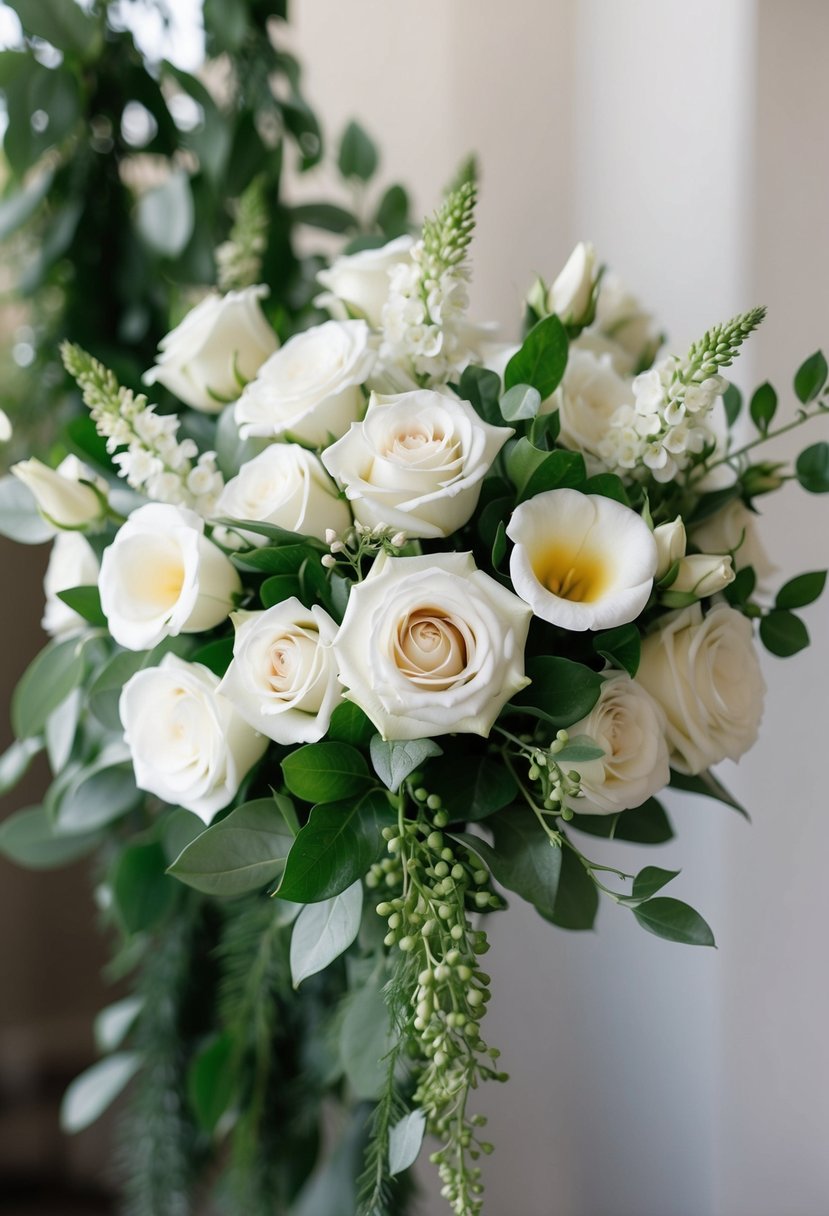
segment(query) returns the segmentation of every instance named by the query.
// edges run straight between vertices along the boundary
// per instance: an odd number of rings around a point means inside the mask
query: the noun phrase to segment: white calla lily
[[[572,631],[609,628],[634,620],[643,609],[649,597],[657,564],[657,547],[650,530],[636,512],[614,500],[569,489],[545,491],[517,507],[506,530],[514,545],[509,568],[515,590],[540,618]]]

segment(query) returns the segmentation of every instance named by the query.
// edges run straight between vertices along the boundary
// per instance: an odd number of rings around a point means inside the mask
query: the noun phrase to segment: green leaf
[[[327,547],[317,538],[289,531],[274,524],[252,521],[241,520],[231,517],[219,517],[213,522],[243,533],[252,533],[263,536],[270,540],[275,547],[303,545],[322,552],[327,551]],[[254,563],[262,558],[257,559],[252,550],[247,553],[239,556],[239,560],[249,560]]]
[[[313,903],[338,895],[367,872],[383,851],[382,827],[393,825],[397,818],[384,792],[371,790],[358,799],[317,805],[312,810],[308,821],[293,841],[281,883],[275,894],[280,898],[299,903]]]
[[[50,716],[46,723],[45,734],[48,760],[52,773],[59,773],[64,770],[70,760],[84,703],[83,689],[77,687]]]
[[[523,705],[530,705],[541,711],[557,729],[566,728],[588,715],[599,698],[603,682],[602,677],[584,665],[565,658],[546,656],[535,656],[527,661],[526,672],[533,682],[517,696],[510,707],[511,711],[518,712]]]
[[[5,241],[27,222],[36,211],[42,201],[50,191],[54,177],[52,170],[38,173],[25,187],[0,200],[0,241]]]
[[[290,963],[293,986],[297,989],[303,980],[323,970],[349,947],[357,937],[362,914],[363,892],[361,880],[357,880],[338,895],[320,902],[304,905],[293,927],[290,949]]]
[[[764,382],[754,393],[750,402],[750,415],[756,427],[762,434],[766,434],[769,426],[776,412],[778,401],[776,392],[770,383]]]
[[[723,589],[724,596],[731,605],[742,605],[748,602],[756,586],[756,574],[752,566],[745,566],[736,572],[733,582]]]
[[[789,581],[781,588],[776,597],[775,606],[779,609],[792,609],[804,607],[817,600],[824,590],[827,576],[827,571],[816,571],[802,574]]]
[[[533,418],[538,414],[541,404],[541,396],[535,388],[522,384],[515,384],[500,398],[500,408],[503,419],[509,422],[513,422]]]
[[[81,836],[59,836],[55,834],[50,817],[43,806],[33,806],[18,811],[6,818],[0,826],[0,854],[19,865],[36,870],[47,870],[68,864],[87,854],[98,843],[99,835],[92,833]]]
[[[489,369],[470,364],[463,372],[456,390],[459,397],[469,402],[481,418],[492,425],[501,426],[503,422],[499,402],[501,394],[501,381],[498,374]]]
[[[93,764],[80,770],[68,783],[60,795],[55,812],[55,829],[60,834],[72,835],[93,831],[113,821],[133,808],[143,796],[136,786],[132,765],[124,759],[127,750],[117,742],[102,752]]]
[[[692,776],[680,773],[671,768],[670,786],[681,791],[697,794],[715,799],[732,808],[749,820],[749,815],[739,802],[733,797],[716,777],[709,771]]]
[[[596,634],[592,640],[593,648],[598,655],[604,658],[613,666],[626,671],[631,677],[635,676],[639,666],[641,651],[641,638],[637,627],[633,622]]]
[[[507,390],[518,384],[530,385],[537,390],[542,401],[550,397],[561,381],[567,364],[568,344],[566,331],[558,316],[550,315],[537,323],[530,331],[520,348],[508,363],[505,372],[505,386]]]
[[[393,184],[385,192],[379,204],[375,218],[375,223],[388,238],[394,238],[405,234],[408,230],[409,210],[409,198],[404,188],[398,184]]]
[[[802,488],[811,493],[829,493],[829,443],[822,441],[812,445],[801,452],[797,459],[795,468],[797,479]]]
[[[125,1040],[144,1004],[143,997],[128,996],[107,1006],[97,1014],[94,1021],[93,1030],[96,1047],[102,1054],[115,1051]]]
[[[39,738],[29,738],[14,741],[0,757],[0,796],[10,791],[22,778],[28,770],[34,756],[43,750],[43,741]]]
[[[686,521],[689,527],[699,523],[720,511],[727,503],[740,496],[740,487],[738,483],[734,485],[702,495],[699,499]]]
[[[85,669],[83,643],[75,637],[63,641],[51,642],[40,652],[26,670],[14,691],[11,703],[11,718],[13,730],[18,738],[28,738],[41,733],[49,716],[82,681]]]
[[[561,422],[559,409],[555,409],[549,413],[540,414],[533,419],[528,432],[528,436],[532,444],[537,447],[546,450],[552,449],[560,433]]]
[[[559,927],[575,931],[584,931],[592,929],[598,909],[599,897],[595,884],[576,855],[566,847],[562,849],[562,862],[556,900],[552,915],[547,918]]]
[[[331,742],[306,744],[290,754],[282,761],[282,771],[289,791],[307,802],[316,803],[332,802],[363,793],[373,782],[364,758],[356,749],[346,744]]]
[[[585,762],[600,758],[605,755],[605,750],[594,742],[588,735],[572,736],[569,741],[556,755],[556,762]]]
[[[101,43],[101,27],[99,22],[89,15],[76,3],[47,3],[42,0],[13,0],[12,7],[18,15],[24,29],[27,33],[44,39],[62,52],[73,53],[85,58],[91,56]]]
[[[204,821],[194,813],[183,808],[177,807],[169,810],[163,817],[161,825],[161,842],[168,868],[190,843],[207,830]]]
[[[191,1107],[202,1130],[210,1134],[214,1131],[219,1121],[232,1102],[238,1083],[238,1059],[235,1042],[232,1035],[226,1032],[211,1038],[192,1059],[187,1074],[187,1090]]]
[[[570,822],[571,826],[590,835],[641,844],[662,844],[673,838],[674,833],[664,808],[654,797],[639,806],[614,815],[594,815],[576,814]]]
[[[394,1176],[411,1167],[419,1155],[426,1129],[426,1117],[422,1110],[414,1110],[398,1121],[389,1133],[388,1151],[389,1163],[389,1175]]]
[[[136,228],[152,251],[162,257],[173,259],[180,256],[191,238],[195,223],[195,210],[189,176],[182,168],[172,171],[164,183],[149,190],[140,197],[136,210]]]
[[[97,585],[77,586],[57,593],[58,597],[80,616],[94,626],[105,627],[107,623],[106,618],[101,608],[100,595]]]
[[[137,1052],[119,1052],[97,1062],[77,1077],[67,1088],[61,1105],[60,1122],[62,1130],[66,1133],[75,1133],[83,1130],[96,1121],[118,1096],[141,1067],[142,1058]]]
[[[610,498],[630,508],[631,503],[623,482],[616,474],[608,473],[600,473],[588,478],[580,488],[583,493]]]
[[[740,413],[742,406],[742,395],[739,389],[733,383],[729,383],[723,395],[723,400],[728,426],[733,427]]]
[[[652,933],[667,940],[684,944],[704,946],[715,946],[714,936],[710,928],[703,918],[690,906],[676,899],[665,897],[659,897],[648,901],[632,909],[636,919],[641,926]]]
[[[112,887],[116,911],[123,926],[129,935],[153,928],[168,912],[175,898],[176,886],[166,873],[166,859],[161,843],[155,842],[148,844],[133,844],[122,850],[119,855],[112,876]]]
[[[370,754],[374,770],[389,790],[397,792],[402,782],[428,758],[442,754],[442,748],[431,739],[426,738],[404,741],[385,741],[379,734],[375,734],[370,741]]]
[[[290,598],[300,598],[301,588],[299,578],[295,575],[274,575],[264,581],[260,589],[260,598],[263,608],[267,609]]]
[[[376,979],[372,979],[349,997],[341,1027],[340,1042],[340,1055],[344,1071],[356,1100],[375,1100],[382,1091],[386,1082],[387,1070],[386,1056],[393,1046],[394,1036],[385,999]]]
[[[499,521],[495,537],[492,545],[491,558],[494,569],[498,569],[506,556],[507,546],[506,528],[503,519]]]
[[[346,128],[341,141],[338,154],[338,168],[344,178],[355,177],[366,182],[372,177],[378,166],[378,153],[375,145],[363,128],[356,121],[351,121]]]
[[[292,210],[293,219],[297,223],[307,225],[338,234],[342,234],[359,229],[359,222],[353,213],[337,205],[325,202],[315,202],[295,206]]]
[[[316,551],[304,544],[287,544],[279,547],[264,547],[244,553],[232,555],[231,559],[234,565],[241,570],[278,576],[292,575],[297,576],[305,561],[317,557]]]
[[[774,609],[761,619],[759,630],[761,640],[769,652],[779,657],[788,657],[797,653],[809,645],[810,639],[806,624],[792,612],[781,609]]]
[[[258,799],[238,807],[224,819],[208,828],[188,844],[167,871],[186,884],[206,894],[221,896],[235,896],[262,889],[276,880],[282,873],[295,838],[272,799]]]
[[[633,898],[644,901],[649,899],[677,876],[680,871],[671,871],[653,866],[649,866],[642,869],[636,876],[633,883],[632,892]]]
[[[583,488],[586,474],[584,459],[580,453],[560,451],[554,451],[547,454],[532,472],[525,482],[519,487],[518,500],[524,501],[546,491],[562,488]]]
[[[480,821],[509,805],[517,796],[518,788],[514,778],[503,763],[479,754],[460,754],[453,752],[429,762],[425,778],[429,791],[440,796],[444,807],[454,822]]]
[[[192,654],[190,661],[206,667],[220,678],[224,676],[233,658],[234,638],[229,637],[213,641],[199,648]]]
[[[523,809],[509,809],[491,818],[487,823],[493,834],[493,846],[468,833],[459,833],[456,838],[462,841],[484,861],[494,878],[499,884],[530,902],[544,916],[552,918],[562,863],[562,849],[553,845],[543,831],[532,811]]]
[[[368,745],[371,739],[376,732],[376,727],[362,710],[352,702],[342,701],[333,712],[327,733],[328,740],[352,745],[356,747],[364,747]]]
[[[817,351],[800,366],[795,375],[794,382],[795,393],[801,403],[806,404],[819,396],[826,383],[829,372],[826,359],[821,351]]]
[[[52,539],[55,534],[55,528],[43,518],[37,508],[34,497],[29,489],[13,475],[9,474],[0,479],[0,534],[19,543],[28,544],[40,544]]]

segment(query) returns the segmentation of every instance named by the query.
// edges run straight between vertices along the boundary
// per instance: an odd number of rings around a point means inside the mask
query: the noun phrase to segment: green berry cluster
[[[551,744],[545,749],[538,747],[527,748],[525,755],[529,762],[528,776],[530,781],[541,785],[541,802],[544,810],[560,814],[564,820],[571,820],[574,814],[569,802],[581,796],[581,777],[579,772],[575,770],[565,771],[555,759],[556,755],[563,750],[569,741],[568,731],[560,730]]]

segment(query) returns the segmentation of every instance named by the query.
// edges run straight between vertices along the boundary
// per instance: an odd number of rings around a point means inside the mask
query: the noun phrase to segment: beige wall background
[[[309,92],[333,133],[354,116],[376,135],[383,150],[384,179],[398,177],[412,187],[417,210],[429,210],[466,152],[479,153],[483,180],[474,280],[475,311],[516,331],[523,294],[535,271],[553,275],[576,240],[586,236],[658,313],[678,350],[712,323],[758,301],[769,304],[769,317],[737,376],[746,388],[770,377],[791,409],[790,377],[800,359],[829,340],[828,3],[814,0],[521,0],[509,7],[490,0],[293,0],[294,40],[307,68]],[[698,906],[716,928],[719,950],[697,952],[647,936],[619,908],[603,907],[596,934],[572,935],[553,929],[518,902],[495,926],[489,962],[495,995],[488,1029],[513,1077],[508,1088],[481,1093],[497,1149],[487,1168],[490,1216],[824,1216],[829,1209],[829,1060],[826,1043],[829,819],[824,779],[829,675],[829,608],[825,602],[805,611],[815,645],[794,661],[764,660],[769,696],[760,743],[725,779],[752,809],[752,826],[717,804],[679,797],[673,807],[679,840],[657,851],[615,846],[632,867],[643,858],[682,871],[676,893]],[[25,881],[3,866],[0,895],[5,931],[0,937],[0,1051],[21,1060],[20,1011],[52,1012],[50,976],[92,917],[82,880],[61,889],[47,876]],[[781,577],[829,565],[829,503],[789,487],[766,506],[766,538]],[[2,608],[7,620],[27,620],[32,651],[40,607],[35,575],[4,550]],[[66,998],[74,1023],[101,1002],[87,962],[82,987]],[[9,676],[26,662],[15,641],[1,656]],[[424,1216],[442,1211],[426,1170]],[[829,437],[826,419],[810,430],[809,441]],[[27,607],[20,609],[19,578],[28,586]],[[68,913],[56,929],[55,906]]]

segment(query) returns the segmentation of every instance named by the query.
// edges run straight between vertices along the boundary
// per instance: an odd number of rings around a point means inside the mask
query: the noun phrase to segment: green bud
[[[537,781],[540,775],[540,770],[537,765],[532,764],[529,769],[528,776],[530,781]]]
[[[439,963],[434,971],[435,979],[439,982],[445,982],[450,978],[451,970],[446,963]]]
[[[461,957],[460,952],[456,949],[452,949],[445,955],[445,960],[448,965],[453,966],[457,964]]]
[[[459,941],[464,937],[464,930],[462,926],[458,924],[454,924],[450,930],[450,936],[452,940]]]
[[[388,917],[388,923],[389,929],[396,929],[400,926],[402,917],[396,912]]]
[[[443,836],[441,832],[437,831],[433,831],[428,835],[426,843],[430,849],[437,850],[443,847]]]
[[[434,811],[439,810],[442,804],[442,800],[438,794],[432,794],[427,797],[426,805],[428,809]]]
[[[434,870],[435,876],[439,878],[445,878],[449,873],[449,867],[446,862],[440,861],[435,865]]]
[[[454,862],[454,851],[450,848],[446,847],[441,850],[440,856],[443,861],[450,862]]]
[[[393,838],[397,835],[396,831],[392,826],[387,826],[382,829],[382,836],[387,842]]]
[[[473,873],[473,880],[477,885],[481,885],[487,882],[489,877],[488,872],[480,868]]]
[[[384,944],[389,947],[394,945],[397,939],[397,935],[393,932],[389,932],[384,938]]]
[[[465,874],[464,868],[459,862],[453,865],[451,871],[451,875],[455,880],[459,881],[464,878]]]
[[[414,790],[414,798],[419,801],[424,802],[428,797],[428,792],[424,787],[419,787]]]
[[[419,985],[423,987],[429,986],[432,982],[434,977],[431,969],[424,969],[419,973],[418,980]]]
[[[416,943],[415,938],[409,935],[405,935],[399,942],[399,948],[404,952],[409,952],[414,949]]]
[[[364,881],[367,888],[374,889],[378,886],[378,879],[376,875],[372,870],[365,877]]]
[[[432,935],[438,923],[433,919],[428,919],[421,928],[421,935],[426,938]]]
[[[479,908],[483,908],[489,906],[489,893],[485,891],[479,891],[474,894],[474,903]]]
[[[378,915],[385,918],[390,915],[393,910],[393,906],[389,903],[384,901],[376,905],[376,911]]]
[[[449,814],[444,810],[439,810],[434,816],[433,822],[436,827],[439,828],[445,827],[449,822]]]
[[[468,982],[472,977],[473,972],[469,966],[462,964],[457,969],[457,974],[459,979],[463,982]]]

